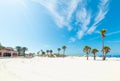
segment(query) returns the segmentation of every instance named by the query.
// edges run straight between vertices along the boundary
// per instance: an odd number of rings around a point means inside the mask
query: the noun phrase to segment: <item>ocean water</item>
[[[109,58],[115,57],[116,58],[120,58],[120,54],[116,54],[112,55],[113,54],[107,54],[106,56]],[[72,54],[68,55],[69,56],[85,56],[85,54],[76,54],[72,55],[74,54],[70,55]],[[102,57],[102,54],[98,54],[95,56]],[[88,55],[91,56],[93,56],[93,54]]]
[[[120,54],[116,55],[105,55],[109,58],[113,58],[111,57],[120,58]],[[97,55],[100,57],[102,57],[102,55]]]

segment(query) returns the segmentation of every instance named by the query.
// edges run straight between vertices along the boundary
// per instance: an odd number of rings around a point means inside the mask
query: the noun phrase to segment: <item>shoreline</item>
[[[0,57],[0,59],[36,59],[34,58],[41,59],[72,59],[83,60],[87,60],[85,56],[67,56],[63,58],[64,57],[42,57],[38,56],[30,57],[19,56],[17,57]],[[107,57],[105,61],[120,61],[120,58],[116,57]],[[94,60],[92,56],[90,56],[88,60],[89,61],[93,61],[91,60],[95,61],[103,61],[102,58],[103,57],[96,57],[96,60]]]

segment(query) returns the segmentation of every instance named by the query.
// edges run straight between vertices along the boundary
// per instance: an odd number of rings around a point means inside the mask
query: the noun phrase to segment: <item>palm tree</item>
[[[51,51],[47,50],[46,51],[48,57],[48,53]]]
[[[63,46],[62,47],[63,51],[63,55],[65,55],[65,52],[67,47],[65,45]]]
[[[111,48],[110,50],[110,47],[106,46],[104,46],[102,50],[102,51],[104,54],[103,60],[106,60],[106,54],[110,52]]]
[[[41,50],[41,56],[46,56],[45,52],[41,49],[40,52]]]
[[[49,50],[50,54],[52,54],[53,50]]]
[[[58,55],[60,53],[61,49],[61,48],[56,49],[58,50]]]
[[[37,53],[38,57],[40,53],[40,52],[39,50]]]
[[[25,52],[29,49],[27,47],[23,47],[21,51],[22,51],[24,56],[25,56]]]
[[[23,47],[17,46],[16,46],[16,51],[17,49],[19,56],[22,48]]]
[[[46,56],[45,52],[43,50],[41,55],[43,56]]]
[[[96,60],[96,53],[99,52],[97,49],[92,49],[92,53],[94,54],[94,60]]]
[[[41,50],[41,55],[43,51],[41,48],[40,52]]]
[[[4,49],[5,47],[1,45],[1,42],[0,44],[0,49]]]
[[[91,50],[91,47],[89,46],[85,46],[83,49],[83,50],[86,54],[87,58],[88,61],[89,54]]]
[[[49,50],[50,54],[49,57],[54,57],[53,53],[52,55],[53,51],[54,50]]]
[[[105,34],[107,31],[104,29],[103,28],[100,32],[100,33],[102,37],[102,50],[104,47],[104,38],[106,37]],[[103,58],[104,61],[104,52],[102,52]]]

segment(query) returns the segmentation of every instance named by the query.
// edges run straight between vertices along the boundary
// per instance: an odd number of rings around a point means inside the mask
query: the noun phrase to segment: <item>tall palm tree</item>
[[[67,47],[65,45],[63,46],[62,47],[63,51],[63,55],[65,55],[65,52]]]
[[[94,54],[94,60],[96,60],[96,53],[99,52],[97,49],[92,49],[92,53]]]
[[[110,52],[111,48],[110,50],[110,47],[106,46],[104,46],[102,50],[102,51],[104,54],[103,60],[106,60],[106,54]]]
[[[91,47],[89,46],[85,46],[83,49],[83,50],[86,54],[87,58],[87,61],[91,50]]]
[[[24,56],[25,56],[25,52],[29,49],[27,47],[23,47],[21,51],[22,51]]]
[[[104,29],[103,28],[100,32],[100,33],[102,37],[102,50],[104,47],[104,38],[106,37],[105,34],[107,31]],[[103,58],[104,61],[104,52],[102,52]]]
[[[23,47],[17,46],[16,46],[16,51],[17,49],[19,56],[22,48]]]
[[[58,50],[58,55],[60,53],[61,49],[61,48],[56,49]]]

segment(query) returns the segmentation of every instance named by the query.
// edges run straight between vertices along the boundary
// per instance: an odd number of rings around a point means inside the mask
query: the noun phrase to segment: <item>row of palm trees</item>
[[[63,46],[62,47],[63,51],[63,55],[65,55],[65,52],[67,47],[65,45]],[[58,54],[60,54],[61,48],[56,49],[58,50]]]
[[[100,52],[99,51],[99,50],[95,48],[93,49],[92,50],[90,46],[85,46],[83,49],[83,51],[86,53],[87,61],[90,53],[92,53],[94,56],[94,60],[96,60],[96,53]],[[110,47],[106,46],[104,46],[102,50],[103,54],[104,52],[103,59],[104,61],[106,59],[106,55],[109,51],[110,53]]]
[[[104,46],[104,39],[106,36],[105,37],[106,30],[104,29],[100,31],[100,33],[102,37],[102,51],[101,49],[102,53],[103,60],[106,60],[106,55],[109,51],[110,53],[110,49],[111,50],[109,46]],[[86,53],[87,61],[90,53],[92,53],[94,56],[94,60],[96,60],[96,53],[100,51],[99,50],[95,48],[93,49],[92,50],[90,46],[85,46],[83,49],[83,51]]]
[[[53,56],[53,50],[50,49],[50,50],[43,51],[43,50],[37,52],[38,56],[39,55],[41,51],[41,55],[44,56]],[[55,55],[58,56],[65,56],[65,54],[67,46],[63,45],[65,46],[62,46],[62,48],[57,48],[58,54]],[[63,54],[60,54],[60,51],[63,50]],[[45,55],[46,54],[48,55]]]

